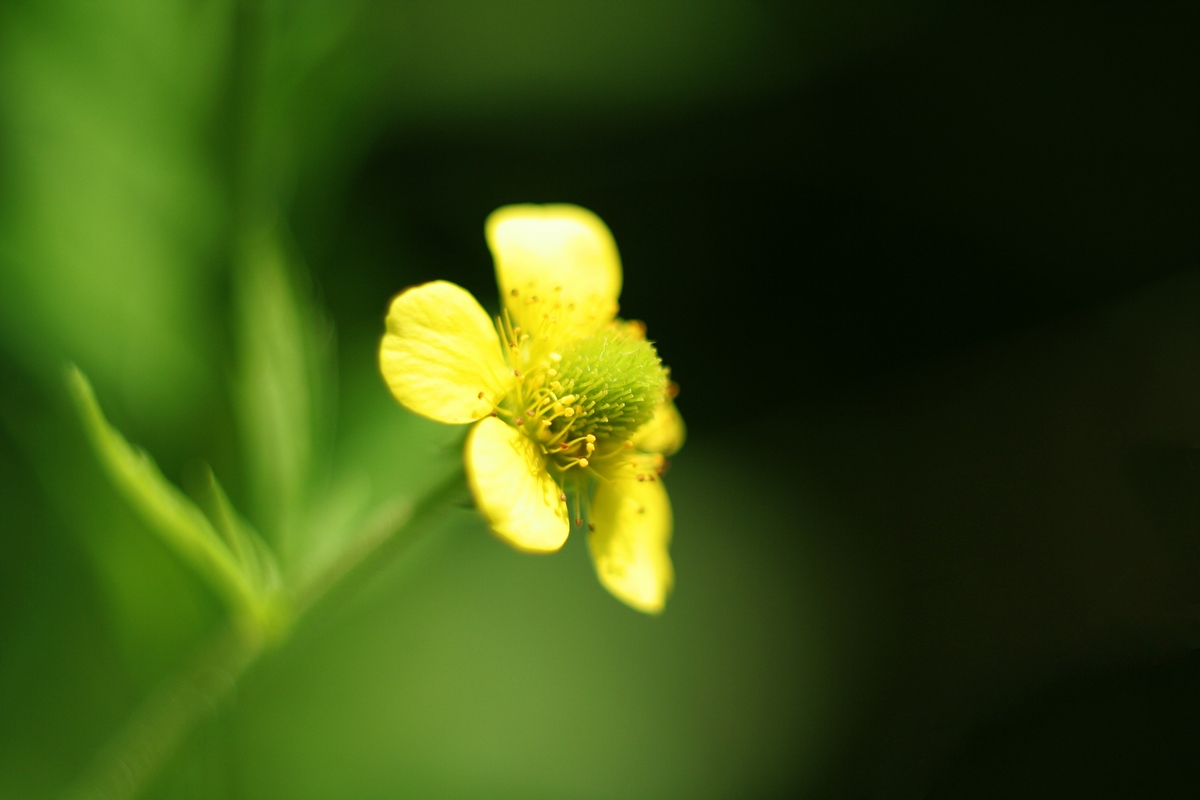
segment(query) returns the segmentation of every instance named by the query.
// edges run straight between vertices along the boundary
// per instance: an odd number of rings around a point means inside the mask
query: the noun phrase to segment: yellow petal
[[[592,503],[590,521],[595,528],[589,535],[589,546],[599,579],[612,594],[635,609],[648,613],[661,613],[673,585],[674,573],[668,550],[672,527],[672,515],[669,499],[661,481],[647,476],[645,481],[638,481],[631,477],[598,484]]]
[[[477,506],[495,534],[518,549],[535,552],[551,552],[561,548],[569,534],[569,516],[562,490],[549,474],[539,447],[530,439],[498,418],[486,417],[477,423],[468,436],[465,447],[465,461],[468,481]]]
[[[393,395],[410,410],[440,422],[463,424],[487,416],[516,380],[506,364],[496,330],[490,318],[469,292],[453,283],[436,281],[405,290],[391,302],[379,354],[381,371]]]
[[[501,208],[491,214],[486,223],[487,239],[495,260],[499,288],[516,324],[535,337],[545,332],[551,340],[563,340],[594,333],[615,317],[622,281],[622,271],[616,246],[608,227],[592,212],[574,205],[515,205]]]
[[[665,397],[656,408],[651,419],[638,430],[632,439],[635,448],[646,452],[663,454],[669,456],[678,451],[683,445],[686,435],[684,423],[673,401]]]

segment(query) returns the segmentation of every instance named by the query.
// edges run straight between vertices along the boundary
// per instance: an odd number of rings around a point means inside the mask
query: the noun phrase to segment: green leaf
[[[282,576],[273,552],[259,534],[235,509],[210,468],[204,465],[204,490],[207,496],[209,518],[230,549],[245,574],[249,577],[261,596],[268,596],[282,588]]]
[[[263,626],[274,611],[278,593],[273,590],[277,583],[274,578],[268,580],[274,560],[266,546],[239,519],[214,481],[224,539],[198,507],[164,477],[153,460],[143,451],[130,444],[105,418],[89,381],[81,371],[72,365],[66,373],[67,387],[97,457],[119,490],[155,532],[204,578],[234,611],[243,613]]]
[[[246,243],[238,268],[236,289],[239,309],[240,371],[237,402],[256,519],[285,558],[293,556],[295,532],[307,510],[313,462],[323,451],[323,443],[329,432],[327,398],[332,394],[331,329],[314,306],[308,290],[300,288],[300,273],[284,246],[278,227],[272,224]]]
[[[55,381],[61,361],[70,356],[106,384],[121,384],[130,411],[149,428],[165,429],[204,414],[219,370],[218,327],[210,302],[218,295],[208,289],[224,262],[227,202],[218,147],[214,147],[215,116],[223,109],[232,3],[99,3],[86,0],[0,3],[0,135],[4,172],[0,185],[0,247],[6,251],[0,271],[0,336],[29,370]]]

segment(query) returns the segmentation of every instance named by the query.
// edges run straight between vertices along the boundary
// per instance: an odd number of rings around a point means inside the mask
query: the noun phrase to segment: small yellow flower
[[[638,610],[661,612],[674,581],[668,549],[672,526],[671,505],[660,478],[666,461],[683,443],[685,426],[672,400],[675,388],[640,323],[616,319],[623,273],[615,243],[605,223],[586,209],[569,205],[503,207],[491,214],[485,225],[503,304],[502,315],[493,322],[471,294],[451,282],[435,281],[405,290],[392,301],[380,350],[380,369],[395,398],[412,411],[443,423],[473,424],[464,447],[465,472],[478,509],[498,537],[524,552],[551,552],[563,547],[571,527],[587,520],[589,548],[601,583],[615,596]]]

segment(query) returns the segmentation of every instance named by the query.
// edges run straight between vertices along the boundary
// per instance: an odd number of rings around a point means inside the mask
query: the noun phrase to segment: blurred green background
[[[454,469],[462,432],[414,418],[392,402],[375,369],[385,303],[404,286],[440,277],[495,298],[482,220],[506,202],[574,202],[594,210],[612,227],[626,267],[623,315],[644,320],[677,381],[691,437],[666,477],[675,509],[677,590],[661,619],[630,612],[597,585],[580,536],[550,559],[517,554],[495,541],[469,508],[456,508],[429,534],[268,650],[183,740],[145,791],[150,798],[1147,797],[1200,786],[1200,461],[1200,190],[1197,13],[1193,5],[683,2],[120,2],[4,0],[0,23],[0,798],[55,798],[75,783],[142,701],[192,659],[227,621],[220,600],[131,508],[97,464],[61,380],[68,361],[87,372],[108,418],[190,494],[203,494],[205,463],[294,575],[330,563],[367,523],[407,509]]]

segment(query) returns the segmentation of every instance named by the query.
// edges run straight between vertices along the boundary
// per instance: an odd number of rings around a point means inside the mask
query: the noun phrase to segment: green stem
[[[370,522],[338,559],[310,580],[299,582],[292,592],[293,608],[297,619],[304,616],[320,603],[324,604],[354,586],[363,584],[380,568],[392,562],[415,543],[420,531],[429,529],[449,510],[465,497],[463,469],[460,465],[435,486],[404,515],[387,514]]]
[[[135,711],[111,741],[98,752],[89,768],[63,796],[65,800],[129,800],[138,796],[196,725],[213,711],[230,692],[238,678],[263,652],[263,640],[248,629],[225,629],[213,638],[197,659],[152,692]]]
[[[223,629],[209,642],[197,658],[159,686],[142,702],[112,739],[97,754],[83,775],[62,795],[63,800],[131,800],[136,799],[198,724],[216,713],[243,674],[267,651],[268,641],[256,628],[243,624]],[[425,533],[432,531],[447,512],[457,506],[464,493],[462,471],[457,470],[420,500],[404,520],[365,529],[358,538],[360,544],[295,593],[295,622],[310,618],[313,610],[335,596],[343,595],[409,549]]]

